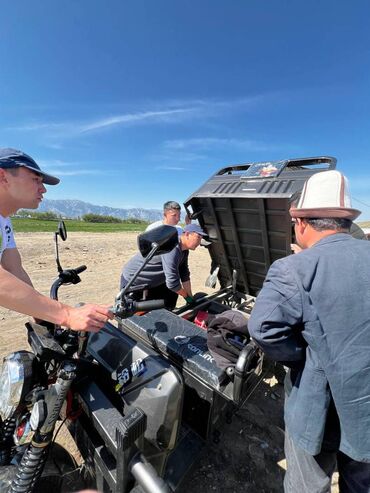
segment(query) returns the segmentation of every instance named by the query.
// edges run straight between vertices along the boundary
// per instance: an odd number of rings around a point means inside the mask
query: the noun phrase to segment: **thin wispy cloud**
[[[189,149],[195,150],[206,151],[218,149],[226,149],[230,148],[242,150],[255,151],[268,151],[277,149],[273,145],[249,139],[238,139],[232,138],[228,139],[224,138],[206,137],[203,138],[177,139],[165,141],[163,145],[165,149],[175,151],[181,151]]]
[[[163,163],[195,164],[209,163],[212,158],[221,156],[226,159],[242,161],[250,158],[242,156],[249,156],[253,153],[261,153],[265,154],[272,153],[277,154],[282,153],[283,157],[290,153],[298,155],[301,151],[297,144],[284,143],[280,142],[276,144],[272,141],[266,142],[254,139],[244,138],[233,138],[215,137],[210,137],[174,139],[164,141],[158,153],[150,155],[155,161]]]
[[[186,108],[168,109],[156,111],[148,111],[133,113],[122,114],[95,119],[85,122],[70,121],[58,123],[52,122],[47,123],[43,122],[34,122],[23,124],[13,127],[8,127],[8,130],[19,132],[28,132],[37,133],[53,140],[48,144],[57,148],[61,146],[60,141],[64,139],[75,138],[82,135],[100,131],[106,130],[120,126],[137,125],[142,124],[173,123],[181,121],[189,117],[192,113],[196,113],[196,108],[188,107]],[[56,144],[55,140],[59,141]]]
[[[37,162],[42,168],[45,167],[54,167],[54,169],[58,168],[62,168],[80,166],[81,163],[60,160],[56,159],[52,159],[48,160],[49,159],[39,159],[35,158]]]
[[[156,169],[168,169],[181,167],[181,164],[188,163],[188,164],[209,161],[211,155],[216,152],[222,153],[226,153],[238,151],[243,152],[271,151],[274,147],[270,143],[269,145],[249,139],[207,137],[201,138],[175,139],[164,141],[159,152],[150,156],[154,161],[164,163],[182,163],[177,165],[161,165]]]
[[[155,169],[162,169],[170,167],[178,167],[187,169],[186,165],[196,162],[198,163],[209,158],[206,152],[203,153],[199,152],[193,152],[189,149],[180,151],[168,149],[162,149],[157,152],[150,154],[150,160],[155,163],[162,163]],[[177,165],[173,165],[172,163],[182,163]],[[164,163],[170,163],[168,164],[162,164]]]
[[[71,170],[59,169],[61,170],[56,169],[52,169],[47,171],[51,174],[54,174],[58,176],[81,176],[92,175],[90,176],[106,175],[107,173],[101,170],[83,169]]]
[[[33,121],[23,124],[22,124],[15,126],[11,126],[6,129],[11,130],[15,130],[27,132],[30,131],[30,132],[42,130],[50,130],[48,131],[58,130],[64,127],[65,124],[61,123],[45,122],[39,122]]]
[[[95,121],[91,123],[81,126],[80,131],[82,133],[105,128],[121,124],[128,124],[155,121],[168,121],[172,119],[194,111],[196,108],[182,108],[178,109],[174,109],[159,111],[150,111],[120,115]]]
[[[164,166],[159,166],[155,169],[159,170],[163,170],[178,171],[186,171],[187,169],[186,167],[174,166],[170,166],[162,165]]]
[[[39,164],[42,169],[46,169],[48,173],[53,174],[57,176],[89,176],[107,175],[108,171],[103,168],[100,169],[89,166],[87,163],[75,162],[52,159],[49,160],[45,159],[36,159],[37,163]]]
[[[190,106],[199,110],[203,109],[206,112],[211,112],[217,110],[240,110],[244,111],[264,102],[268,99],[276,96],[271,94],[261,94],[257,95],[239,98],[225,99],[194,99],[190,100],[174,99],[166,101],[164,104],[171,107],[183,107]]]
[[[92,132],[101,131],[119,126],[130,125],[148,124],[169,123],[178,123],[190,118],[195,119],[206,119],[225,112],[246,111],[262,101],[266,98],[262,95],[250,97],[227,100],[211,100],[204,99],[164,101],[160,103],[151,103],[151,108],[142,109],[93,119],[89,121],[77,120],[60,122],[30,121],[11,127],[7,127],[7,130],[22,132],[38,132],[52,137],[61,139],[74,137]]]

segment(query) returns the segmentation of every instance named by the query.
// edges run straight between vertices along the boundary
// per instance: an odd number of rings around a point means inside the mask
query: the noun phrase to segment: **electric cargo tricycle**
[[[164,310],[162,300],[135,302],[130,297],[134,283],[130,283],[118,294],[114,305],[115,321],[107,324],[97,333],[73,332],[46,322],[30,322],[26,324],[31,351],[14,352],[5,358],[0,380],[0,491],[9,493],[66,492],[89,486],[108,493],[180,491],[182,482],[208,440],[219,441],[222,424],[230,420],[233,412],[246,401],[263,377],[265,365],[263,355],[251,339],[243,342],[235,365],[219,367],[207,344],[207,331],[196,323],[199,312],[216,315],[230,309],[240,311],[248,317],[271,263],[291,253],[292,226],[289,214],[290,201],[313,173],[335,168],[336,160],[328,156],[228,166],[220,170],[185,201],[186,212],[208,233],[208,249],[213,263],[207,285],[215,288],[217,279],[221,288],[171,312]],[[177,231],[172,227],[164,226],[138,236],[138,246],[147,263],[154,256],[171,250],[177,242]],[[51,297],[57,299],[59,286],[78,283],[85,266],[63,270],[59,261],[58,238],[66,239],[66,231],[62,222],[55,236],[58,277],[51,289]],[[53,434],[58,420],[65,422],[82,457],[82,466],[77,467],[72,457],[53,442]]]

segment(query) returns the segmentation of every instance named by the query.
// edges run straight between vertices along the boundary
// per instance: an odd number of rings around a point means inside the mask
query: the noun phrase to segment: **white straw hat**
[[[352,220],[356,219],[362,212],[352,208],[347,178],[337,170],[331,170],[314,174],[307,180],[304,186],[297,206],[290,209],[290,215],[294,218],[346,218]]]

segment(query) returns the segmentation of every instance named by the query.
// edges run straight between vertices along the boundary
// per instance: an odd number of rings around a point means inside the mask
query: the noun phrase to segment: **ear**
[[[306,229],[308,225],[305,221],[300,218],[297,218],[297,226],[296,226],[300,234],[302,235]]]
[[[2,185],[3,186],[8,184],[8,176],[6,172],[7,171],[2,168],[0,168],[0,185]]]

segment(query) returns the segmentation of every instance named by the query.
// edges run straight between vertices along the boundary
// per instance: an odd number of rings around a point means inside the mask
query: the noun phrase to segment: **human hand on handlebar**
[[[67,306],[64,306],[66,315],[66,319],[61,325],[76,331],[82,331],[95,332],[99,331],[108,320],[113,318],[113,314],[107,306],[92,304],[86,304],[82,306],[75,308]]]

